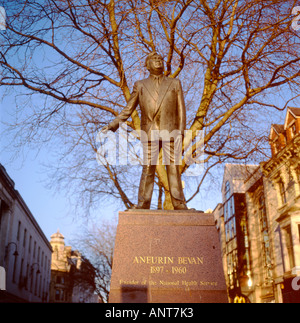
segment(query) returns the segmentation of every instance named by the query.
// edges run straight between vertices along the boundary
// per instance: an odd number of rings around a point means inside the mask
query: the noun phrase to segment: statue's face
[[[162,57],[159,55],[157,54],[152,57],[151,58],[148,63],[148,68],[151,74],[159,75],[163,73],[164,69],[164,65]]]

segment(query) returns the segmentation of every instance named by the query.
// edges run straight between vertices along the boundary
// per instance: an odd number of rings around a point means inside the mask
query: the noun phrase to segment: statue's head
[[[151,74],[158,75],[162,74],[164,71],[164,62],[162,56],[160,55],[155,51],[154,51],[147,56],[145,66],[146,64],[146,67]]]

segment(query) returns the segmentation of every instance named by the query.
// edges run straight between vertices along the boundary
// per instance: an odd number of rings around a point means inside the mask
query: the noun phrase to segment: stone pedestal
[[[222,264],[218,233],[215,227],[213,215],[197,211],[133,210],[119,213],[119,221],[116,236],[109,302],[114,303],[213,303],[228,302],[225,282]]]

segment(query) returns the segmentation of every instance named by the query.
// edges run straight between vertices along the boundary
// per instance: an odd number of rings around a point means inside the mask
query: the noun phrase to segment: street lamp
[[[249,289],[251,289],[253,285],[253,283],[250,275],[248,281],[248,285]]]
[[[11,245],[15,245],[15,253],[14,251],[13,256],[17,257],[19,255],[17,249],[17,244],[15,242],[11,242],[9,243],[8,243],[5,249],[5,259],[7,258],[9,251],[9,246]]]
[[[247,273],[248,279],[248,280],[247,284],[249,289],[251,289],[253,287],[253,283],[251,275],[251,271],[249,269]]]

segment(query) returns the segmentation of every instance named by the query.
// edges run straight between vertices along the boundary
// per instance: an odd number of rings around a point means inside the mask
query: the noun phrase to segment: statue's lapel
[[[164,76],[159,88],[158,95],[157,94],[153,86],[153,83],[150,77],[147,79],[143,79],[143,84],[156,104],[156,105],[150,108],[153,109],[153,112],[155,116],[158,112],[166,94],[172,82],[172,79]]]
[[[145,87],[155,102],[157,101],[157,96],[155,92],[155,88],[154,90],[153,85],[151,78],[150,77],[148,78],[143,80],[143,83]]]
[[[168,78],[169,77],[164,77],[160,85],[158,98],[156,104],[156,113],[157,113],[160,107],[167,92],[172,82],[172,79]]]

